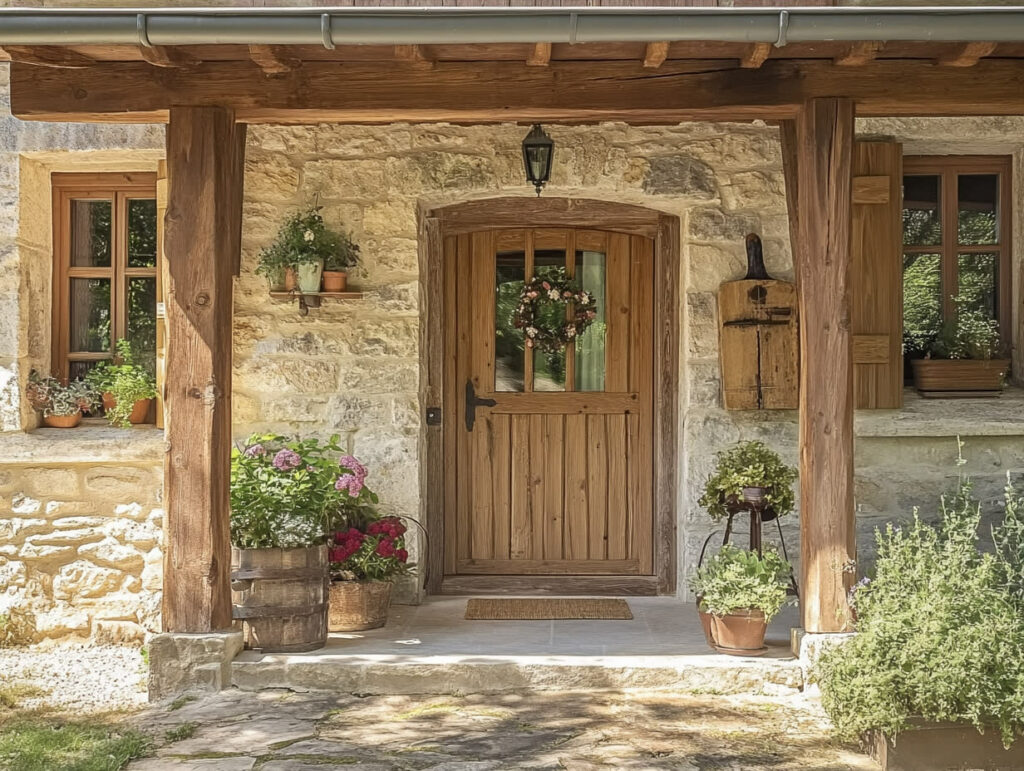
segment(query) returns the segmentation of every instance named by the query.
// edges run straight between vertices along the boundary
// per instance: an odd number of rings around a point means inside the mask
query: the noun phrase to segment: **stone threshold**
[[[104,421],[85,421],[81,426],[69,429],[38,428],[28,432],[0,432],[0,463],[32,465],[45,464],[83,464],[96,465],[107,463],[151,464],[162,462],[166,451],[163,430],[150,425],[122,428],[110,426]]]

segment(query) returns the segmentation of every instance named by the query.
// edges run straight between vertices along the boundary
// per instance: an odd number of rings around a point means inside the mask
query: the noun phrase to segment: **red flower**
[[[336,545],[329,550],[329,562],[343,562],[347,558],[345,555],[345,548]]]
[[[399,548],[395,552],[395,557],[398,561],[402,563],[406,563],[408,558],[408,554],[407,550]]]
[[[385,558],[389,558],[395,556],[395,547],[393,541],[386,539],[382,539],[377,545],[376,550],[375,550],[378,555]]]

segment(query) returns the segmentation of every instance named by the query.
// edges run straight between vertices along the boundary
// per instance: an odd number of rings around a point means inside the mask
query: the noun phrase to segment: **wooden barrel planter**
[[[329,586],[329,567],[326,545],[306,548],[232,549],[232,590],[233,618],[241,622],[245,647],[270,652],[298,652],[315,650],[325,646],[327,635],[327,606]]]

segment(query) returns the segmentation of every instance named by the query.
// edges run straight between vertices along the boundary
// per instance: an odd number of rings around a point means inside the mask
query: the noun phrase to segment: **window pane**
[[[102,352],[111,350],[111,283],[109,279],[85,279],[73,278],[70,284],[69,316],[70,320],[70,351],[75,352]]]
[[[979,312],[992,319],[998,319],[998,255],[993,253],[958,254],[958,278],[959,282],[958,295],[959,299],[958,308],[962,311]]]
[[[525,359],[524,332],[513,325],[513,315],[525,282],[525,250],[499,251],[496,258],[495,343],[495,391],[520,392],[524,390],[525,375],[524,371]]]
[[[595,298],[597,318],[575,342],[575,391],[603,391],[605,386],[605,348],[606,326],[605,304],[606,272],[606,257],[604,252],[577,250],[575,257],[575,276],[577,284]]]
[[[128,258],[127,263],[129,267],[156,267],[156,199],[130,199],[127,204],[128,208],[127,224],[128,230],[127,236]]]
[[[533,351],[534,359],[534,391],[565,391],[566,358],[565,347],[556,352]],[[534,255],[534,275],[538,276],[553,268],[565,267],[566,253],[564,249],[536,249]],[[545,303],[538,306],[538,319],[549,325],[562,323],[565,319],[565,306],[555,303]]]
[[[71,260],[70,264],[74,267],[109,267],[111,263],[111,219],[112,205],[110,200],[71,200],[71,224],[70,240]]]
[[[146,366],[151,373],[155,373],[156,329],[156,277],[128,278],[127,338],[131,344],[136,363]]]
[[[912,356],[923,354],[938,335],[941,327],[941,258],[939,254],[905,254],[903,260],[904,318],[904,352]]]
[[[69,380],[83,379],[91,369],[92,369],[99,363],[95,361],[73,361],[69,363]]]
[[[932,245],[940,245],[942,238],[941,234],[940,175],[912,175],[904,177],[904,195],[903,224],[904,244],[909,246]]]
[[[963,245],[994,244],[998,242],[998,200],[999,178],[997,174],[958,175],[958,242]]]

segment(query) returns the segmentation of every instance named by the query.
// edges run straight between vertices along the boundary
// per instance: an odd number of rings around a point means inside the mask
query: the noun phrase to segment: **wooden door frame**
[[[641,206],[589,199],[500,197],[434,207],[421,204],[418,213],[420,293],[420,399],[424,417],[420,438],[420,484],[423,519],[428,535],[424,558],[420,561],[428,594],[441,594],[444,575],[445,426],[458,426],[458,415],[442,414],[439,424],[431,417],[432,410],[444,408],[445,382],[444,237],[476,231],[519,227],[588,228],[645,236],[653,240],[655,261],[653,430],[654,446],[654,559],[653,576],[617,576],[529,577],[524,581],[512,576],[462,576],[445,580],[444,593],[546,593],[662,595],[676,593],[676,539],[678,431],[680,218]]]

